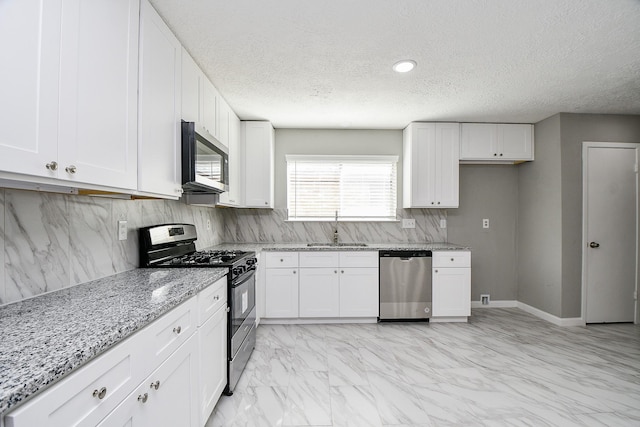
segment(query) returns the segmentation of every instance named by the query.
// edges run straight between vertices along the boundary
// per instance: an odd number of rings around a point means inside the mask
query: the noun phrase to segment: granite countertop
[[[0,417],[19,403],[57,381],[67,374],[121,341],[227,274],[226,268],[172,268],[168,269],[137,269],[0,307]]]
[[[471,250],[468,246],[459,245],[454,243],[440,242],[406,243],[366,243],[368,246],[307,246],[307,242],[293,243],[268,243],[224,243],[208,249],[230,249],[260,252],[263,251],[368,251],[391,250]]]

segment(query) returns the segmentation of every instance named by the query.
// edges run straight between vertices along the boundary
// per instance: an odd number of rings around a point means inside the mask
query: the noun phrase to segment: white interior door
[[[586,323],[623,322],[634,322],[637,261],[637,238],[638,234],[637,219],[637,160],[639,144],[607,144],[585,143],[583,151],[584,217],[584,265],[583,304]]]

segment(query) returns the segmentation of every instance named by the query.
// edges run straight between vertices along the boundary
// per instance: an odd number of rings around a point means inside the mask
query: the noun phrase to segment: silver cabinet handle
[[[148,398],[148,393],[144,393],[144,394],[138,396],[137,400],[140,402],[145,403],[147,402]]]
[[[181,333],[181,326],[178,326],[174,328],[173,331],[174,333],[179,334]]]
[[[48,170],[55,171],[58,169],[58,163],[54,161],[50,162],[45,165]]]
[[[94,398],[95,397],[96,397],[101,400],[102,399],[106,396],[107,391],[106,387],[102,387],[101,389],[95,389],[92,394]]]
[[[71,174],[75,174],[77,170],[76,166],[72,165],[69,166],[65,168],[65,170],[67,173]]]
[[[158,380],[154,382],[153,381],[150,385],[150,388],[152,388],[156,390],[158,390],[160,385],[160,381]]]

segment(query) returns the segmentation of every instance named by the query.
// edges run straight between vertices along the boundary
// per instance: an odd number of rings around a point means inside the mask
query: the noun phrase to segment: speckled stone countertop
[[[260,252],[263,251],[369,251],[392,250],[470,250],[469,247],[452,243],[440,242],[410,243],[366,243],[368,246],[307,246],[307,243],[224,243],[208,249],[231,249]]]
[[[0,417],[21,402],[108,349],[224,276],[228,270],[223,268],[172,268],[168,269],[137,269],[0,307]]]

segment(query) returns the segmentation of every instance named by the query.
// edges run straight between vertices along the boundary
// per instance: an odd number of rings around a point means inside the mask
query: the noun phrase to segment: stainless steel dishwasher
[[[379,252],[380,296],[379,321],[390,320],[416,320],[427,319],[431,317],[432,303],[432,251],[402,251],[391,250]]]

